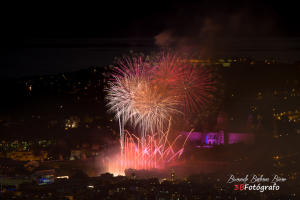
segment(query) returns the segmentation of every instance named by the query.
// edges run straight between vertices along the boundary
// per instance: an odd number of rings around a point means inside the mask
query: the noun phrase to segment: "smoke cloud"
[[[177,49],[178,51],[205,57],[215,56],[223,52],[252,47],[260,44],[253,43],[252,38],[275,36],[278,32],[276,24],[276,19],[271,11],[262,11],[245,8],[241,8],[231,11],[226,9],[219,13],[220,8],[208,14],[204,9],[206,8],[180,8],[177,15],[167,20],[166,28],[161,32],[155,36],[155,44],[161,47],[169,47]],[[191,9],[189,16],[181,14],[185,9]]]

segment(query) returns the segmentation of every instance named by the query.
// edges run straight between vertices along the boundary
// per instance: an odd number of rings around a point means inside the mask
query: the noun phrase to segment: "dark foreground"
[[[167,179],[160,179],[155,178],[143,179],[135,179],[134,173],[128,177],[120,176],[114,177],[110,174],[102,174],[101,176],[89,178],[90,177],[75,177],[68,179],[56,179],[54,183],[46,185],[39,185],[32,183],[21,184],[18,189],[4,192],[1,193],[1,199],[79,199],[77,200],[86,199],[114,199],[119,200],[124,199],[138,199],[142,200],[146,199],[163,200],[174,199],[178,200],[197,199],[220,199],[245,200],[249,199],[251,200],[260,199],[265,200],[272,199],[298,199],[297,188],[298,187],[285,184],[280,186],[280,190],[276,191],[266,191],[262,192],[256,191],[242,191],[234,190],[234,184],[228,184],[225,177],[216,178],[215,176],[203,175],[197,175],[191,176],[183,180],[176,180],[176,177],[172,176]]]

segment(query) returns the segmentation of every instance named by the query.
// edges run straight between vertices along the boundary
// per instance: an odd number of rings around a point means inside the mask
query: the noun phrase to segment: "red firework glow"
[[[166,134],[160,138],[155,135],[150,136],[149,134],[146,138],[144,142],[140,141],[143,140],[133,134],[131,134],[126,130],[124,136],[125,139],[124,144],[124,148],[118,156],[112,158],[108,163],[107,170],[115,175],[123,175],[126,169],[146,170],[157,169],[164,169],[167,164],[172,164],[178,160],[183,153],[185,144],[189,136],[189,135],[183,139],[185,140],[180,142],[180,138],[185,136],[179,135],[172,141],[167,140],[169,134]]]
[[[187,114],[192,111],[199,111],[202,107],[206,105],[211,97],[211,92],[215,91],[215,83],[212,79],[210,71],[202,65],[191,63],[189,59],[185,59],[181,57],[176,54],[166,53],[162,52],[158,57],[156,62],[155,62],[152,80],[155,86],[162,87],[173,93],[172,96],[176,98],[180,104],[181,109]]]

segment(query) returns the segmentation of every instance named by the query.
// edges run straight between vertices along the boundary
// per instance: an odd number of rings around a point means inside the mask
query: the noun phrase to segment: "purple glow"
[[[209,146],[210,147],[214,145],[218,145],[223,144],[225,143],[224,138],[224,131],[221,131],[217,132],[209,132],[205,133],[197,132],[193,132],[190,134],[189,139],[191,142],[203,144],[201,145],[197,145],[196,147],[198,148],[203,147],[205,148]],[[249,144],[253,144],[254,142],[254,135],[250,133],[228,133],[228,144],[242,143]],[[182,132],[181,134],[185,136],[187,136],[188,132]]]

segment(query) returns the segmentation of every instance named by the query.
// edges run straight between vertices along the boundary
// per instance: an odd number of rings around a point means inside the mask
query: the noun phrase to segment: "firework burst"
[[[120,129],[124,130],[124,125],[128,122],[135,126],[138,126],[141,132],[141,136],[144,137],[148,134],[152,134],[160,132],[164,132],[164,127],[168,124],[168,120],[175,114],[183,113],[187,113],[200,110],[209,101],[211,92],[214,91],[213,82],[211,79],[209,71],[202,66],[197,66],[189,62],[189,59],[184,59],[176,54],[168,53],[160,53],[151,60],[147,60],[140,57],[127,58],[121,61],[114,71],[112,80],[109,84],[109,88],[107,97],[108,101],[109,110],[115,113],[120,123]]]
[[[173,97],[177,99],[180,104],[180,109],[184,111],[185,114],[195,111],[200,111],[203,106],[207,104],[210,99],[212,95],[211,94],[214,90],[214,82],[211,77],[211,74],[208,69],[201,65],[197,65],[193,64],[187,59],[182,58],[176,54],[166,53],[162,52],[160,56],[156,57],[155,68],[152,78],[154,84],[163,86],[173,92]]]
[[[169,132],[172,116],[179,114],[186,114],[193,111],[197,111],[209,101],[210,92],[214,91],[209,71],[205,70],[202,66],[196,66],[176,54],[166,53],[161,53],[149,60],[139,57],[127,58],[121,61],[115,69],[110,82],[107,97],[109,110],[114,113],[119,122],[121,150],[122,160],[126,159],[131,157],[126,156],[131,147],[137,141],[133,140],[130,134],[130,144],[128,147],[128,136],[126,136],[124,127],[128,123],[139,129],[140,137],[136,136],[138,143],[142,145],[141,148],[147,151],[147,145],[153,141],[167,141],[167,137],[166,133]],[[165,148],[166,143],[160,143],[159,147],[154,152],[161,151],[162,155],[166,155],[164,151],[169,148]]]
[[[121,67],[117,68],[116,72],[113,76],[114,80],[109,83],[109,88],[107,98],[109,101],[108,106],[110,107],[110,111],[116,113],[116,117],[120,122],[121,129],[123,129],[125,124],[129,121],[133,126],[138,126],[141,132],[142,138],[146,136],[147,132],[151,134],[164,132],[163,128],[174,113],[179,113],[178,107],[179,101],[170,94],[165,88],[158,85],[153,85],[150,80],[149,71],[149,63],[143,62],[141,58],[138,59],[126,60],[127,66],[122,61]]]

